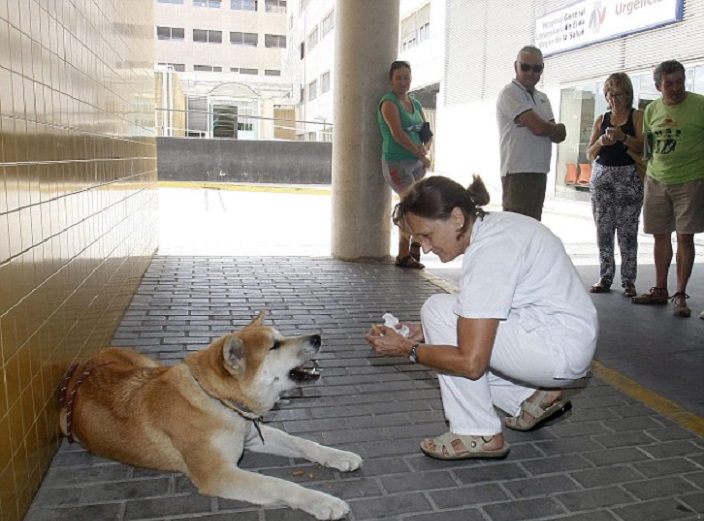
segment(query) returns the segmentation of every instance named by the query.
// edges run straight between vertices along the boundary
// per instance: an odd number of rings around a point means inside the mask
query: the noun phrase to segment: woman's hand
[[[405,326],[409,329],[409,334],[407,338],[415,342],[423,342],[425,341],[423,329],[421,323],[417,322],[400,322],[399,327]]]
[[[617,142],[624,142],[626,138],[626,134],[618,127],[608,127],[604,133],[611,142],[610,144],[614,144]]]
[[[616,141],[608,132],[604,134],[598,140],[601,146],[610,146],[615,144],[617,142]]]
[[[365,337],[365,338],[373,350],[377,353],[386,356],[392,356],[407,357],[410,352],[411,347],[415,342],[402,336],[392,328],[385,326],[379,326],[380,333],[375,333],[372,329]],[[415,330],[416,324],[412,324]],[[413,329],[410,334],[414,334]]]

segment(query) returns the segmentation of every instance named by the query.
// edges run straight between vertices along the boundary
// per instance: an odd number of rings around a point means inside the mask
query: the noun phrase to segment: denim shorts
[[[397,161],[387,161],[382,158],[382,170],[385,180],[389,185],[397,194],[402,195],[416,182],[425,176],[426,170],[422,162],[417,159]]]

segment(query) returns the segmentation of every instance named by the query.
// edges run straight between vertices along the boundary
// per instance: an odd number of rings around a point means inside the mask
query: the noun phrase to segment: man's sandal
[[[546,391],[538,391],[538,398],[535,403],[527,400],[522,403],[518,416],[504,418],[504,425],[508,428],[520,431],[528,431],[536,428],[549,419],[554,419],[569,411],[572,407],[571,401],[567,398],[561,398],[549,405],[544,405],[543,402],[547,393]]]
[[[500,449],[488,450],[484,447],[493,439],[493,436],[483,437],[485,436],[461,435],[448,432],[435,438],[428,438],[423,440],[420,444],[420,448],[423,453],[429,457],[441,460],[454,460],[484,458],[503,458],[508,454],[510,447],[508,443],[504,441],[503,445]]]
[[[652,287],[648,293],[633,297],[631,301],[635,304],[654,305],[663,305],[668,303],[669,297],[667,288]]]
[[[401,258],[397,257],[395,261],[395,267],[418,269],[423,269],[426,267],[415,259],[409,254]]]
[[[678,317],[689,318],[691,315],[691,310],[687,304],[686,301],[690,296],[682,292],[676,292],[670,299],[673,303],[673,314]]]

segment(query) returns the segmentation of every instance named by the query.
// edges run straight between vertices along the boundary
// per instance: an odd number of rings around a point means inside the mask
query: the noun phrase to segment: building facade
[[[282,58],[287,48],[286,22],[287,0],[152,0],[154,4],[154,27],[157,70],[174,71],[186,96],[186,128],[184,134],[193,137],[226,137],[244,139],[273,138],[276,108],[291,106],[290,82],[282,71]]]

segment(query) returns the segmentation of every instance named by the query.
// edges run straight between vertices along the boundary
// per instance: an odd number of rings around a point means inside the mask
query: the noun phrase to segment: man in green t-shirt
[[[686,288],[692,271],[695,255],[694,234],[704,232],[704,96],[685,90],[685,69],[681,63],[672,60],[661,63],[654,71],[655,86],[663,96],[646,107],[644,117],[644,134],[649,155],[647,174],[645,180],[644,221],[644,232],[654,235],[654,256],[656,276],[655,286],[646,294],[634,297],[633,302],[637,304],[666,304],[669,298],[673,303],[674,316],[691,317],[691,311],[687,304]],[[669,296],[667,286],[669,267],[673,257],[671,235],[674,230],[677,238],[676,268],[677,288],[673,295]],[[704,311],[699,317],[704,318]]]

